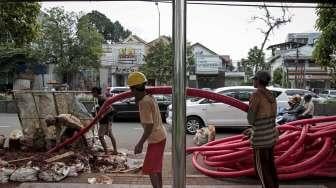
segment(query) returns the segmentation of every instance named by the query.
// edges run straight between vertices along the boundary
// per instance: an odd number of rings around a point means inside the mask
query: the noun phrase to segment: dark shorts
[[[148,144],[148,146],[145,158],[143,165],[143,174],[147,174],[158,173],[162,172],[162,168],[164,149],[165,149],[166,139],[165,139],[160,142],[156,143]]]
[[[111,130],[111,124],[99,124],[98,135],[100,137],[102,137],[106,135],[109,135],[109,131]]]

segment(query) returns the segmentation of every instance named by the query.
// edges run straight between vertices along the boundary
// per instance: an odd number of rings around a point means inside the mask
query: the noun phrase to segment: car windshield
[[[336,95],[336,91],[330,91],[330,95]]]

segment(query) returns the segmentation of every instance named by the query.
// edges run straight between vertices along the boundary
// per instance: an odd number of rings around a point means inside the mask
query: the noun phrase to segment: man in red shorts
[[[143,149],[143,145],[147,140],[148,146],[143,166],[143,174],[149,174],[153,188],[162,188],[162,167],[163,157],[166,140],[166,132],[162,122],[160,111],[157,103],[153,96],[146,94],[145,87],[147,80],[144,74],[140,72],[132,72],[128,77],[128,85],[132,92],[139,107],[139,110],[141,123],[144,129],[143,135],[135,147],[134,152],[136,154],[141,153]]]

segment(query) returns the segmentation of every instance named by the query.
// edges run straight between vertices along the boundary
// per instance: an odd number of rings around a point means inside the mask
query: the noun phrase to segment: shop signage
[[[111,67],[111,71],[112,73],[121,74],[126,74],[137,71],[140,68],[136,66],[127,66],[115,65],[117,66],[113,66]]]
[[[221,66],[221,61],[218,56],[196,56],[196,74],[218,74],[218,71]]]
[[[136,61],[136,58],[135,49],[131,48],[120,48],[119,51],[119,61]]]

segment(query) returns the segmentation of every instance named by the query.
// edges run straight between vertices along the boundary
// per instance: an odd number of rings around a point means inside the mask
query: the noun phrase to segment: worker
[[[258,89],[250,96],[248,115],[247,114],[248,123],[253,127],[244,132],[250,139],[251,144],[253,148],[254,154],[254,165],[256,172],[260,179],[262,184],[262,188],[277,188],[279,187],[276,169],[274,159],[274,151],[273,151],[276,141],[278,137],[278,133],[276,127],[276,123],[277,104],[275,98],[271,92],[266,87],[269,83],[271,81],[271,77],[268,72],[260,71],[253,77],[253,86]]]
[[[45,120],[47,127],[51,126],[55,126],[56,130],[56,144],[58,144],[73,136],[76,132],[80,131],[84,126],[78,118],[71,114],[61,114],[56,116],[48,115]],[[84,135],[82,137],[82,141],[87,148],[88,145],[87,141]]]
[[[314,103],[312,101],[312,95],[308,94],[304,96],[304,111],[303,113],[299,115],[298,119],[306,119],[313,118],[314,112]]]
[[[116,140],[112,132],[112,122],[113,114],[114,112],[112,107],[111,106],[110,112],[103,117],[99,122],[98,135],[99,139],[106,154],[108,154],[108,149],[107,144],[104,137],[105,137],[106,134],[111,140],[113,148],[112,154],[114,154],[115,155],[119,153],[117,151]],[[97,87],[93,87],[91,91],[94,98],[95,97],[98,101],[98,105],[96,109],[95,108],[96,112],[98,112],[100,108],[104,103],[106,99],[105,98],[102,94],[101,88]]]
[[[146,93],[145,88],[147,81],[146,77],[143,73],[139,72],[134,72],[129,74],[127,81],[132,93],[139,108],[140,120],[143,127],[144,131],[140,139],[136,145],[134,151],[135,155],[136,154],[142,153],[143,148],[143,144],[147,141],[148,145],[146,154],[145,159],[143,165],[143,173],[149,175],[153,188],[162,188],[162,169],[163,157],[166,141],[166,131],[163,125],[159,108],[158,104],[154,97]]]

